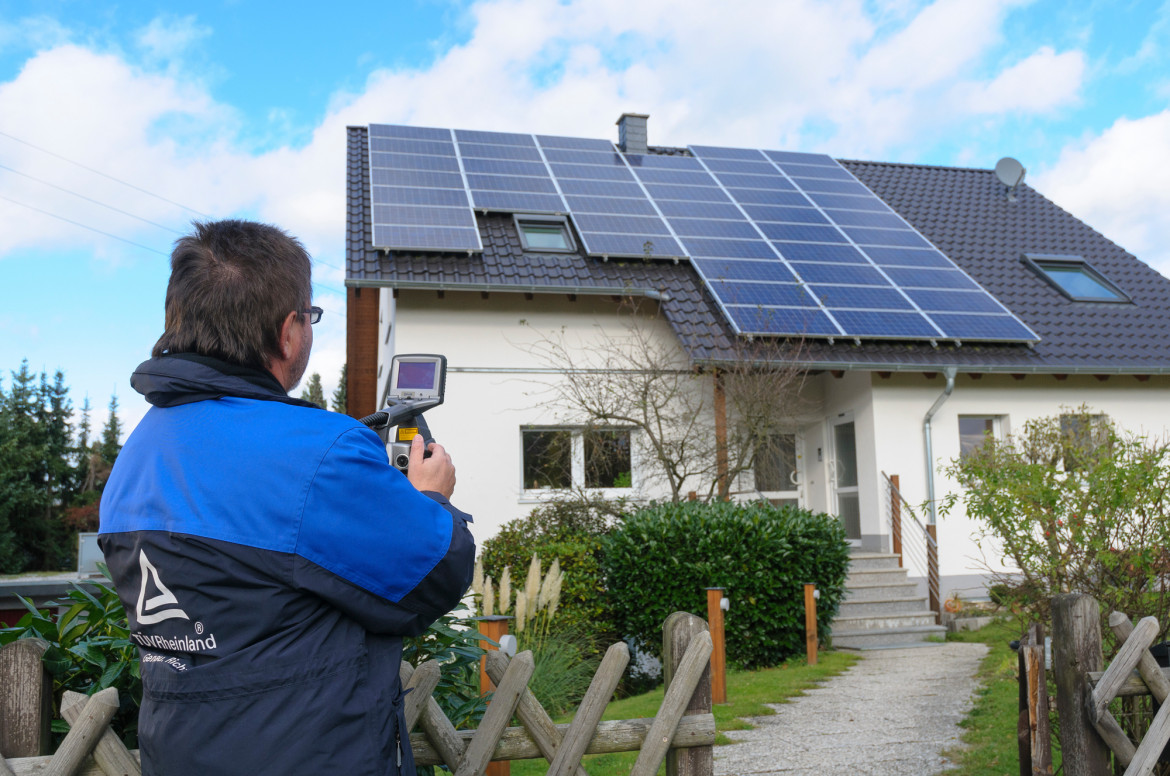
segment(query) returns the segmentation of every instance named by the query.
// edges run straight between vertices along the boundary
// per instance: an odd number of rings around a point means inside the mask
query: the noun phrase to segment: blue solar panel
[[[982,291],[958,291],[927,289],[907,289],[907,293],[921,309],[927,312],[979,312],[1003,314],[1005,309],[994,299]]]
[[[725,202],[729,200],[722,190],[713,186],[680,186],[664,184],[645,184],[647,190],[655,201],[666,200],[683,200],[713,202]]]
[[[761,240],[744,240],[689,238],[685,241],[692,255],[715,257],[740,258],[751,258],[776,260],[775,254],[767,243]]]
[[[846,244],[826,244],[773,242],[774,247],[787,259],[793,261],[844,263],[855,263],[868,264],[866,257],[859,251],[853,247]]]
[[[542,178],[517,176],[498,176],[479,174],[468,174],[467,178],[468,184],[473,191],[512,191],[542,193],[556,194],[557,190],[552,180],[546,177]]]
[[[554,195],[514,192],[472,191],[473,205],[476,209],[526,213],[565,213],[565,207],[561,197]]]
[[[450,130],[446,129],[392,125],[371,124],[368,128],[370,138],[381,137],[450,141],[451,137]]]
[[[719,280],[749,280],[790,283],[796,282],[796,278],[791,271],[780,262],[773,260],[740,260],[717,258],[692,258],[692,264],[700,271],[701,275],[710,281]]]
[[[769,175],[775,174],[775,167],[762,157],[757,156],[749,161],[730,159],[704,159],[704,163],[711,172],[717,175],[726,174],[746,174]]]
[[[807,198],[801,193],[794,191],[780,191],[743,188],[733,188],[728,190],[734,199],[742,205],[756,204],[765,205],[799,206],[808,204]]]
[[[886,338],[931,338],[941,336],[925,317],[916,312],[841,310],[831,310],[833,316],[849,336],[870,336]]]
[[[718,294],[719,298],[729,305],[762,305],[792,307],[817,307],[816,301],[811,298],[802,286],[794,283],[772,283],[714,280],[709,284]]]
[[[537,139],[543,149],[556,148],[603,151],[613,151],[614,147],[611,142],[597,139],[538,135]]]
[[[646,183],[669,184],[680,184],[698,186],[714,186],[714,181],[705,171],[660,169],[652,168],[636,170],[637,178]]]
[[[462,207],[409,206],[397,205],[373,205],[373,223],[390,226],[444,226],[476,228],[475,218],[465,202]]]
[[[745,205],[744,210],[750,218],[758,222],[768,221],[775,222],[829,224],[829,220],[816,209],[811,207],[790,207],[759,205]]]
[[[464,158],[463,165],[466,173],[477,173],[532,176],[537,177],[548,177],[548,171],[546,165],[542,162],[529,162],[510,160],[479,158]]]
[[[621,167],[596,165],[551,163],[551,167],[554,174],[558,179],[572,178],[617,180],[634,182],[634,178],[627,168]]]
[[[854,181],[843,181],[823,179],[803,178],[793,177],[793,181],[803,190],[810,193],[814,192],[851,195],[863,195],[874,196],[861,184]]]
[[[880,286],[889,286],[889,282],[883,277],[879,271],[868,265],[858,264],[833,264],[823,263],[793,262],[792,267],[807,283],[844,284]]]
[[[843,226],[856,226],[901,229],[907,229],[905,222],[897,216],[891,213],[842,210],[827,210],[828,214],[836,224]]]
[[[763,157],[760,150],[709,146],[689,146],[694,155],[706,161],[710,159],[734,159],[759,160]]]
[[[930,267],[950,269],[954,267],[953,263],[942,254],[932,248],[927,249],[865,247],[866,254],[878,265],[885,266]]]
[[[825,208],[834,208],[880,212],[890,212],[890,208],[874,196],[857,196],[834,194],[819,192],[810,192],[807,197],[815,204]]]
[[[442,227],[395,226],[374,224],[374,246],[405,250],[472,251],[482,251],[478,230]]]
[[[923,238],[919,234],[904,227],[898,230],[855,227],[845,227],[844,231],[853,241],[860,245],[871,245],[897,247],[930,247],[930,243]]]
[[[467,130],[455,130],[455,138],[461,145],[471,143],[479,143],[503,145],[512,145],[533,146],[534,142],[531,136],[526,134]]]
[[[682,218],[707,218],[733,220],[738,220],[743,218],[739,208],[727,201],[718,203],[713,202],[660,200],[656,202],[663,215],[669,218],[677,217]]]
[[[932,317],[948,336],[966,340],[1033,340],[1038,339],[1026,327],[1013,317],[1008,315],[986,315],[933,313]]]
[[[840,332],[824,312],[815,308],[795,308],[752,306],[726,306],[725,310],[740,333],[745,334],[772,334],[794,336],[837,336]]]
[[[762,153],[771,160],[780,164],[789,163],[827,166],[830,167],[838,167],[837,162],[827,155],[795,152],[773,151],[767,150]]]
[[[574,214],[587,213],[600,213],[620,215],[657,215],[657,212],[649,200],[643,199],[569,196],[566,199],[570,209]]]
[[[585,164],[614,166],[624,168],[625,163],[621,155],[611,150],[604,152],[549,148],[544,148],[544,155],[549,162],[558,162],[572,164]]]
[[[667,220],[678,236],[683,237],[718,237],[748,239],[758,239],[758,234],[753,226],[747,221],[742,219],[738,221],[703,219],[672,218]]]
[[[376,138],[370,138],[370,151],[377,152],[403,153],[433,155],[455,156],[455,150],[448,137],[445,142],[398,138]]]
[[[425,205],[445,207],[468,207],[468,197],[466,191],[462,189],[415,188],[405,187],[389,187],[377,186],[372,199],[380,203],[390,205]]]
[[[371,168],[406,169],[459,173],[459,164],[457,159],[453,156],[406,154],[378,152],[371,152]]]
[[[610,215],[578,214],[575,219],[580,231],[585,232],[595,232],[654,236],[671,234],[664,221],[657,217],[649,217]]]
[[[625,158],[632,168],[644,168],[694,170],[702,171],[703,167],[696,158],[683,156],[645,155],[627,154]]]
[[[563,193],[567,195],[578,195],[604,197],[625,197],[639,199],[645,199],[645,195],[642,189],[637,183],[631,182],[575,179],[560,179],[558,182]]]
[[[794,177],[832,179],[854,181],[854,176],[846,170],[837,166],[816,166],[804,164],[784,163],[779,165],[780,169],[787,174]]]
[[[540,152],[535,146],[503,145],[492,145],[465,143],[459,143],[459,153],[465,158],[473,157],[495,159],[507,159],[520,161],[543,162]]]
[[[896,289],[890,286],[880,287],[821,285],[810,285],[810,291],[828,308],[839,308],[894,310],[914,310],[913,305]]]
[[[654,257],[677,257],[685,255],[678,244],[671,237],[655,235],[648,238],[642,236],[595,233],[582,233],[582,239],[586,242],[588,252],[592,254],[637,257],[645,256]]]
[[[370,171],[372,187],[405,187],[444,188],[461,190],[465,189],[463,177],[457,173],[444,173],[414,170],[394,170],[383,168],[375,168]]]
[[[766,236],[771,240],[835,243],[848,243],[848,239],[834,226],[811,224],[789,224],[766,222],[761,222],[759,226]]]
[[[770,175],[761,175],[726,173],[717,173],[716,176],[720,183],[729,188],[733,187],[790,191],[796,191],[795,186],[784,178],[774,173]]]
[[[896,284],[904,288],[918,287],[923,288],[946,289],[981,289],[978,285],[961,271],[957,269],[948,269],[906,268],[889,267],[884,270]]]

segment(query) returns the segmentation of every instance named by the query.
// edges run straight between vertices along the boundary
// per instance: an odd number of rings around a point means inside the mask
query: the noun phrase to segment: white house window
[[[1069,441],[1070,447],[1091,452],[1108,443],[1108,423],[1107,416],[1102,414],[1087,415],[1075,414],[1062,414],[1060,418],[1061,434]],[[1075,454],[1070,451],[1064,456],[1063,463],[1065,471],[1072,471],[1083,468],[1084,462],[1078,460]]]
[[[798,487],[799,475],[797,451],[797,436],[793,433],[779,433],[769,436],[768,440],[757,448],[754,469],[755,489],[774,504],[799,505],[799,494]]]
[[[1002,436],[1001,417],[994,415],[960,415],[958,419],[960,443],[960,458],[965,459],[982,446],[988,437],[998,439]]]
[[[514,215],[514,221],[524,250],[536,252],[576,252],[576,246],[566,220],[563,216],[540,216]]]
[[[632,489],[634,471],[630,429],[615,428],[589,429],[578,427],[558,427],[554,428],[521,428],[523,463],[523,489],[527,491],[577,488],[598,489]]]
[[[1078,256],[1060,256],[1037,254],[1028,254],[1023,259],[1025,263],[1051,285],[1073,301],[1128,303],[1132,300],[1119,288],[1082,258]]]

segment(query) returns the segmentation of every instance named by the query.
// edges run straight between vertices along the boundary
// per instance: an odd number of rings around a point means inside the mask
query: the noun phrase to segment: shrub
[[[601,568],[602,539],[625,506],[624,502],[611,502],[582,496],[576,499],[550,502],[534,509],[528,516],[507,522],[496,535],[483,543],[480,559],[484,573],[498,584],[506,566],[515,571],[528,568],[532,556],[536,554],[549,563],[556,558],[564,577],[557,615],[557,627],[593,635],[599,644],[608,645],[620,637],[610,606]]]
[[[480,693],[479,681],[480,659],[485,651],[479,644],[485,638],[479,635],[471,611],[461,602],[449,613],[441,617],[420,636],[404,639],[403,659],[415,667],[431,659],[437,660],[441,667],[440,680],[433,694],[442,709],[457,729],[475,728],[486,709],[486,702]]]
[[[821,592],[817,610],[819,632],[827,633],[843,593],[848,564],[848,545],[842,525],[833,517],[791,507],[776,507],[767,503],[685,502],[654,504],[624,520],[605,540],[604,566],[613,610],[620,615],[618,625],[644,650],[660,656],[662,623],[671,612],[682,610],[706,616],[706,587],[725,587],[732,606],[724,619],[728,660],[746,668],[769,667],[805,650],[803,584],[814,583]]]
[[[1015,565],[1019,573],[998,574],[996,595],[1025,621],[1048,620],[1050,598],[1064,592],[1083,592],[1099,600],[1103,618],[1116,609],[1135,619],[1152,614],[1162,625],[1163,639],[1170,621],[1170,554],[1170,445],[1118,431],[1106,418],[1083,406],[1066,414],[1027,421],[1020,433],[1001,440],[989,437],[966,457],[953,461],[947,470],[965,489],[944,499],[944,515],[961,499],[968,515],[980,523],[979,546]]]

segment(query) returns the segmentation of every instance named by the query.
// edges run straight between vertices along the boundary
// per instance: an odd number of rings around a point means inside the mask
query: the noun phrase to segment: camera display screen
[[[398,364],[398,376],[396,384],[396,389],[415,389],[430,390],[435,387],[436,373],[438,364],[434,362],[409,362],[403,361]]]

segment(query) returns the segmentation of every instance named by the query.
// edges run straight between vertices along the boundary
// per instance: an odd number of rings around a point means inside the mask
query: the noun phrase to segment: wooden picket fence
[[[665,696],[654,718],[601,722],[601,716],[629,662],[628,646],[620,642],[610,646],[570,724],[555,725],[527,686],[534,668],[532,653],[523,652],[510,659],[498,651],[487,652],[486,671],[497,687],[478,729],[457,731],[432,696],[441,674],[438,664],[431,660],[416,667],[401,663],[402,685],[413,690],[405,696],[407,722],[411,743],[417,765],[447,765],[456,776],[484,774],[490,762],[544,758],[549,764],[548,773],[558,776],[587,776],[580,763],[585,754],[639,751],[630,776],[653,776],[665,760],[669,774],[681,776],[713,776],[714,717],[711,711],[710,657],[713,644],[705,621],[689,613],[675,612],[664,623],[664,652]],[[52,692],[40,659],[45,644],[23,639],[0,650],[0,776],[48,775],[53,776],[138,776],[141,772],[136,752],[128,751],[108,725],[118,707],[117,692],[112,687],[90,697],[68,692],[62,700],[62,715],[72,727],[56,753],[47,756]],[[520,721],[520,727],[508,727],[514,717]]]

